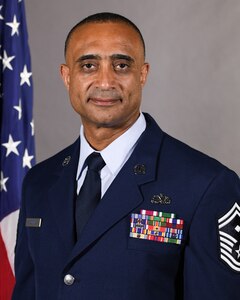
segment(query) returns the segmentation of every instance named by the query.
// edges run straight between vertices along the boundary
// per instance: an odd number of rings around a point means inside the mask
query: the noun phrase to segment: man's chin
[[[124,122],[120,122],[122,121],[118,118],[115,118],[111,116],[112,117],[107,116],[109,117],[100,117],[93,119],[89,122],[89,120],[86,122],[83,121],[83,125],[86,124],[86,126],[94,126],[94,127],[99,129],[102,128],[110,128],[115,129],[120,128],[124,126]]]

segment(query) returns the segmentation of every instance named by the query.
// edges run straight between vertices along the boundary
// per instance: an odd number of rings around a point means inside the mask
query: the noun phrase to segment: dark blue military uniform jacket
[[[17,238],[15,268],[16,272],[16,284],[12,300],[134,300],[158,299],[179,300],[211,300],[215,299],[230,300],[239,298],[240,273],[240,185],[238,176],[233,172],[215,160],[195,150],[164,133],[150,116],[146,114],[147,128],[140,138],[136,148],[107,191],[85,227],[80,240],[75,244],[74,229],[74,219],[75,179],[79,155],[79,140],[53,157],[35,166],[28,172],[23,185],[23,193]],[[150,236],[145,223],[141,225],[146,235],[140,234],[130,238],[130,233],[137,222],[133,225],[132,213],[140,215],[141,209],[174,214],[176,220],[183,220],[183,232],[179,237],[172,235],[173,240],[166,238],[163,242],[144,239]],[[179,244],[173,242],[178,238]]]

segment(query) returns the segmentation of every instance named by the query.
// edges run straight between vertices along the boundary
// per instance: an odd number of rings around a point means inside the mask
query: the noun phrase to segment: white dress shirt
[[[80,154],[76,178],[77,182],[77,192],[78,194],[83,183],[87,170],[87,166],[82,170],[85,161],[88,156],[93,152],[99,152],[104,160],[106,164],[100,172],[101,182],[101,193],[103,197],[108,188],[132,153],[135,147],[140,136],[146,128],[146,123],[144,115],[141,113],[139,117],[133,125],[125,132],[115,140],[109,145],[101,151],[97,151],[92,148],[87,141],[84,135],[84,128],[81,124],[80,131]]]

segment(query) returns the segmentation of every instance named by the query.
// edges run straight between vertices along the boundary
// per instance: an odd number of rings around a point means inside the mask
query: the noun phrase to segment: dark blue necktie
[[[79,239],[84,226],[87,222],[100,200],[101,198],[101,180],[99,172],[104,167],[105,163],[103,159],[99,153],[94,152],[88,156],[85,162],[88,168],[83,184],[77,197],[76,204],[75,219],[76,217],[76,225],[77,239]]]

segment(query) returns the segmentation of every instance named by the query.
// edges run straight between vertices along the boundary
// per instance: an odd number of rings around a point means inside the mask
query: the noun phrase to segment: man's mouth
[[[89,98],[89,101],[98,106],[102,106],[106,107],[115,105],[117,103],[122,100],[119,98]]]

